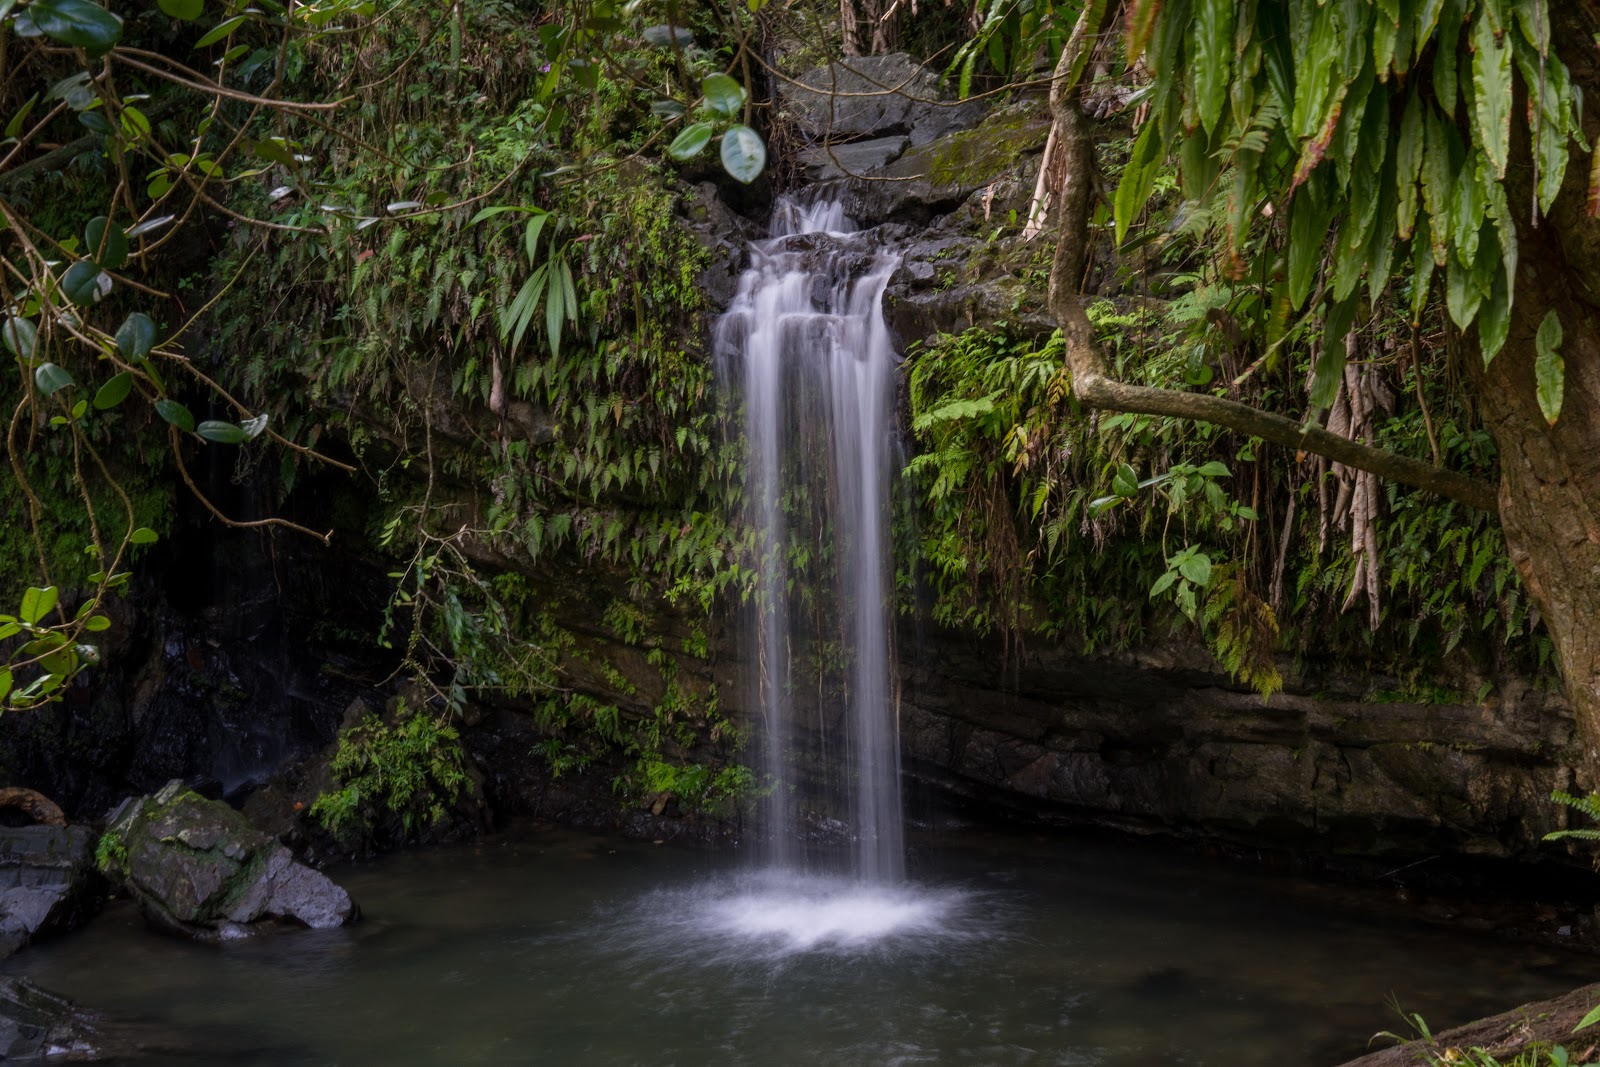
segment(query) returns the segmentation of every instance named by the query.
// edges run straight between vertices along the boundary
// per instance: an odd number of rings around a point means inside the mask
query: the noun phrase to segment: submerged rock
[[[253,827],[245,817],[223,803],[204,799],[174,780],[153,796],[129,801],[113,816],[108,836],[113,844],[102,850],[103,872],[124,884],[150,922],[170,932],[208,943],[251,935],[275,923],[294,923],[317,929],[340,926],[354,920],[359,912],[346,891],[326,876],[296,861],[287,846]]]
[[[66,998],[45,990],[22,978],[0,977],[0,1061],[22,1061],[58,1058],[80,1061],[104,1058],[98,1016],[82,1009]]]
[[[94,910],[98,902],[97,882],[93,864],[94,834],[87,827],[40,825],[0,828],[0,958],[9,955],[47,931],[72,929]]]

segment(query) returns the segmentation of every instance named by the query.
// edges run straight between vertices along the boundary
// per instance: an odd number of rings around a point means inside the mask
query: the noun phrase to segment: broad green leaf
[[[1212,566],[1210,559],[1205,554],[1197,553],[1180,561],[1178,568],[1181,575],[1190,582],[1197,586],[1203,587],[1207,585],[1211,576]]]
[[[85,240],[84,251],[106,270],[117,270],[127,262],[129,251],[128,240],[120,227],[108,225],[108,219],[102,215],[89,220],[85,228]]]
[[[128,359],[137,361],[145,359],[153,349],[155,338],[155,326],[152,320],[142,312],[132,312],[118,329],[114,338],[118,351]]]
[[[1591,1026],[1600,1021],[1600,1005],[1597,1005],[1588,1011],[1583,1018],[1574,1026],[1573,1031],[1575,1033]]]
[[[99,301],[110,290],[110,279],[95,262],[89,259],[81,259],[71,265],[61,277],[61,288],[68,301],[77,306],[89,306]]]
[[[1552,309],[1546,314],[1537,331],[1535,339],[1536,354],[1535,371],[1537,400],[1547,423],[1552,426],[1559,420],[1564,396],[1564,360],[1559,351],[1563,338],[1563,331],[1557,313]]]
[[[1206,463],[1199,468],[1197,473],[1204,476],[1214,478],[1230,477],[1231,473],[1228,467],[1219,461],[1213,460]]]
[[[1125,38],[1128,64],[1130,68],[1143,53],[1146,46],[1149,42],[1157,20],[1162,8],[1162,0],[1132,0],[1127,9]]]
[[[37,625],[57,604],[59,596],[58,588],[52,585],[44,588],[30,587],[24,593],[18,616],[21,621],[29,625]]]
[[[1367,265],[1367,234],[1359,231],[1362,214],[1355,210],[1356,202],[1353,198],[1333,246],[1332,292],[1336,300],[1344,300],[1353,292]],[[1362,243],[1352,245],[1355,240]]]
[[[1429,109],[1425,118],[1425,152],[1422,170],[1422,191],[1424,208],[1427,212],[1432,252],[1436,266],[1445,266],[1451,242],[1450,214],[1449,209],[1453,184],[1459,172],[1453,157],[1454,127],[1446,123],[1436,110]]]
[[[1157,135],[1157,123],[1152,116],[1145,121],[1136,140],[1114,196],[1115,235],[1117,244],[1121,246],[1133,221],[1143,210],[1153,192],[1155,180],[1159,169],[1160,144]]]
[[[1112,489],[1118,497],[1129,498],[1138,494],[1139,481],[1136,473],[1131,465],[1124,463],[1119,465],[1113,477]]]
[[[1474,283],[1471,268],[1462,264],[1458,256],[1450,254],[1446,268],[1446,305],[1451,318],[1457,326],[1464,329],[1473,320],[1483,295]]]
[[[1332,84],[1336,82],[1341,86],[1347,83],[1344,78],[1336,76],[1334,69],[1342,49],[1335,13],[1339,0],[1319,5],[1307,43],[1303,60],[1296,63],[1295,93],[1290,125],[1291,132],[1298,141],[1305,141],[1324,128],[1331,134],[1328,105]]]
[[[223,21],[205,34],[197,41],[194,47],[196,50],[207,47],[229,36],[246,21],[247,15],[238,15]]]
[[[3,136],[8,138],[17,137],[22,133],[24,124],[39,100],[39,94],[36,92],[31,96],[6,124]]]
[[[1500,260],[1498,239],[1491,226],[1485,226],[1478,235],[1477,254],[1469,264],[1454,252],[1450,255],[1446,273],[1446,305],[1452,319],[1463,331],[1473,321],[1482,302],[1489,297]]]
[[[1537,141],[1534,156],[1540,212],[1547,213],[1560,189],[1570,157],[1568,146],[1571,132],[1575,132],[1574,96],[1568,69],[1555,55],[1540,56],[1534,48],[1518,38],[1515,43],[1515,57],[1529,96],[1538,98],[1537,108],[1530,100],[1529,115]]]
[[[84,621],[84,629],[89,632],[101,632],[109,629],[111,622],[107,616],[103,615],[91,615]]]
[[[195,21],[203,12],[204,0],[158,0],[158,5],[162,11],[171,17],[183,21]]]
[[[722,116],[729,118],[736,116],[743,107],[746,99],[746,91],[736,80],[726,74],[716,73],[706,78],[702,85],[702,92],[707,106]]]
[[[1422,169],[1425,152],[1425,133],[1422,102],[1414,85],[1409,93],[1401,122],[1399,138],[1395,147],[1397,194],[1396,216],[1397,232],[1401,239],[1409,239],[1414,231],[1419,195],[1418,184]]]
[[[726,172],[742,183],[749,184],[761,175],[766,163],[766,147],[760,136],[750,127],[742,125],[732,125],[722,136],[721,159]]]
[[[1438,14],[1438,41],[1433,64],[1432,79],[1436,104],[1452,121],[1455,117],[1458,95],[1457,71],[1458,55],[1458,44],[1461,34],[1461,0],[1446,0]],[[1419,39],[1418,48],[1422,47],[1423,41]]]
[[[1309,398],[1313,414],[1331,406],[1337,397],[1347,359],[1346,337],[1353,317],[1355,298],[1331,305],[1328,311],[1321,351],[1314,366]]]
[[[559,356],[562,331],[566,319],[565,298],[565,291],[556,275],[556,268],[551,268],[545,303],[547,333],[552,356]]]
[[[107,410],[115,407],[124,401],[133,389],[133,377],[130,372],[124,371],[114,376],[102,385],[93,398],[93,406],[99,410]]]
[[[699,154],[709,142],[713,134],[713,127],[708,123],[695,123],[682,130],[667,147],[667,154],[676,161],[685,161]]]
[[[1176,571],[1170,570],[1161,575],[1151,587],[1149,595],[1152,599],[1162,594],[1174,584],[1178,576]]]
[[[36,351],[37,329],[30,320],[19,317],[8,317],[0,327],[0,341],[8,351],[18,358],[30,362]]]
[[[1449,200],[1451,231],[1455,238],[1455,249],[1463,262],[1470,262],[1476,257],[1478,232],[1482,225],[1486,206],[1486,195],[1482,183],[1495,181],[1490,171],[1492,164],[1486,158],[1482,160],[1484,166],[1479,165],[1480,155],[1474,151],[1453,184]]]
[[[74,384],[73,380],[67,371],[53,363],[47,362],[36,368],[34,376],[37,389],[45,396],[49,396]]]
[[[1509,332],[1511,300],[1503,264],[1497,270],[1489,296],[1480,306],[1477,319],[1481,354],[1485,364],[1489,363],[1503,347]]]
[[[4,700],[8,696],[12,689],[14,682],[12,670],[0,668],[0,700]]]
[[[686,114],[687,110],[683,104],[673,100],[664,99],[653,101],[650,106],[651,112],[658,117],[669,120],[678,118]]]
[[[1235,0],[1195,0],[1192,28],[1192,47],[1191,58],[1195,71],[1196,106],[1201,123],[1208,135],[1215,130],[1226,101],[1234,61],[1234,16]]]
[[[146,527],[139,527],[132,532],[129,537],[130,544],[141,545],[155,543],[160,538],[154,529]]]
[[[1290,209],[1288,260],[1289,297],[1293,308],[1301,308],[1310,294],[1323,256],[1323,247],[1334,212],[1319,194],[1322,186],[1332,182],[1324,170],[1325,179],[1314,178],[1296,191]]]
[[[46,36],[65,44],[83,48],[92,56],[98,56],[115,46],[121,38],[123,26],[122,19],[89,0],[34,0],[25,10],[36,28]]]
[[[201,437],[209,441],[220,444],[241,444],[249,440],[249,435],[238,425],[226,421],[209,420],[198,423],[195,432]]]
[[[1479,148],[1493,165],[1496,178],[1504,178],[1509,155],[1510,135],[1510,117],[1513,106],[1512,85],[1512,48],[1509,38],[1497,37],[1486,12],[1480,11],[1473,20],[1472,30],[1473,52],[1472,68],[1473,72],[1474,124]]]
[[[1180,177],[1182,188],[1197,201],[1208,196],[1219,170],[1220,164],[1211,151],[1211,136],[1202,128],[1195,128],[1183,141],[1179,150]]]
[[[1413,274],[1410,304],[1412,325],[1420,324],[1423,312],[1427,305],[1435,263],[1431,248],[1432,244],[1428,218],[1424,215],[1412,243],[1413,261]]]
[[[154,403],[155,410],[160,417],[183,432],[196,432],[196,422],[191,412],[179,402],[166,397]]]
[[[524,244],[527,255],[531,263],[535,263],[537,259],[536,253],[539,238],[546,223],[550,216],[545,212],[538,212],[531,217],[525,227]]]

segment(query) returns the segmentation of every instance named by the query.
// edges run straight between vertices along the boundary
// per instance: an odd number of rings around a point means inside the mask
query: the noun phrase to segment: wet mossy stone
[[[318,929],[336,927],[355,920],[359,912],[346,891],[324,875],[296,861],[287,846],[254,828],[244,816],[222,802],[205,799],[174,780],[155,795],[127,802],[114,815],[108,833],[116,835],[126,851],[122,870],[104,872],[121,880],[153,926],[206,943],[248,936],[276,924],[296,924]]]

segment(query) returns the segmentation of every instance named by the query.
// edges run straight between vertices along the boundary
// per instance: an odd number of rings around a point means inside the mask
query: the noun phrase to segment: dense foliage
[[[324,537],[284,518],[231,517],[207,498],[200,460],[267,477],[282,502],[314,471],[342,470],[371,487],[371,500],[336,523],[394,582],[373,637],[432,697],[404,723],[347,737],[346,782],[319,813],[335,822],[374,817],[363,776],[396,751],[420,766],[454,750],[453,719],[471,704],[520,700],[549,734],[542,753],[560,774],[609,761],[619,793],[721,811],[754,788],[708,669],[715,619],[754,595],[754,539],[741,523],[740,451],[704,345],[706,243],[684,219],[703,205],[691,182],[753,179],[765,161],[764,45],[783,36],[834,48],[807,5],[434,2],[383,7],[351,0],[246,7],[212,0],[169,0],[121,18],[86,0],[33,0],[0,13],[8,73],[0,180],[7,306],[0,336],[14,356],[5,498],[28,518],[0,535],[0,567],[20,608],[0,621],[0,699],[19,709],[52,697],[87,661],[138,550],[168,534],[174,478],[227,524]],[[1502,338],[1516,256],[1502,180],[1512,73],[1536,102],[1540,205],[1553,196],[1575,127],[1575,101],[1537,3],[1332,0],[1282,4],[1132,3],[1126,49],[1104,80],[1141,83],[1128,111],[1106,125],[1103,162],[1121,184],[1096,223],[1124,252],[1091,316],[1120,376],[1157,387],[1226,390],[1298,414],[1307,374],[1316,407],[1352,414],[1392,384],[1400,399],[1362,424],[1373,442],[1488,476],[1496,458],[1447,361],[1417,354],[1452,349],[1445,319]],[[1369,655],[1419,673],[1466,642],[1484,663],[1538,666],[1535,623],[1493,520],[1419,493],[1386,489],[1201,423],[1079,409],[1059,342],[1001,328],[942,338],[907,359],[918,501],[901,525],[903,606],[931,587],[936,620],[971,633],[1125,649],[1177,625],[1201,626],[1225,667],[1265,692],[1282,685],[1278,656]],[[993,2],[970,24],[934,13],[898,26],[931,54],[951,46],[950,80],[962,92],[1027,82],[1061,53],[1080,6]],[[1552,415],[1559,407],[1559,351],[1547,336]],[[455,780],[448,757],[426,792],[448,796]],[[799,560],[821,587],[828,559]],[[1459,22],[1460,50],[1433,42]],[[399,800],[413,824],[436,812]],[[604,652],[592,632],[638,657]]]

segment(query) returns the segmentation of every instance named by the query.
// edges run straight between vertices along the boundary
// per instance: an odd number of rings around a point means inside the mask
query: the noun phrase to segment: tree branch
[[[1215,395],[1127,384],[1111,378],[1087,315],[1081,285],[1086,264],[1088,223],[1092,202],[1093,148],[1074,75],[1082,50],[1092,48],[1097,28],[1080,19],[1055,70],[1050,97],[1054,134],[1062,159],[1063,181],[1057,200],[1060,230],[1049,283],[1049,309],[1062,330],[1074,394],[1082,404],[1093,408],[1206,422],[1277,444],[1324,457],[1395,482],[1423,489],[1481,510],[1497,511],[1497,491],[1491,484],[1425,462],[1357,442],[1314,426]]]

